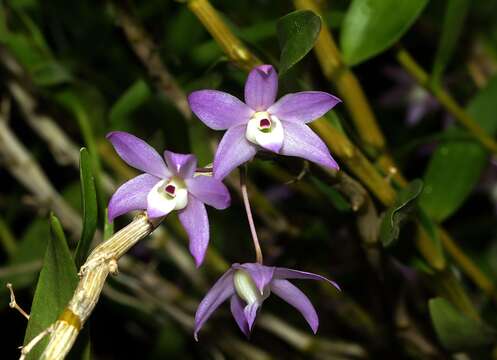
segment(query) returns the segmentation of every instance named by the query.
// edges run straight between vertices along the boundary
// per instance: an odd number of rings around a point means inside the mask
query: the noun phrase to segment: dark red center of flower
[[[176,187],[174,185],[170,184],[165,187],[166,194],[167,192],[170,195],[175,195]]]
[[[269,119],[265,118],[261,119],[259,123],[259,127],[262,129],[267,129],[271,127],[271,121]]]

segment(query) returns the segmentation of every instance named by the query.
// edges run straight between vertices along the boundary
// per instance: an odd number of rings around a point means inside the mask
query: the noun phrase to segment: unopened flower
[[[194,338],[198,341],[198,332],[215,310],[226,300],[230,299],[231,312],[241,331],[248,337],[255,321],[259,309],[264,301],[272,292],[297,309],[303,316],[310,326],[313,332],[317,332],[319,321],[316,311],[307,296],[286,279],[300,279],[323,280],[327,281],[338,289],[340,288],[336,283],[322,276],[316,274],[285,268],[265,266],[257,263],[247,263],[243,264],[235,264],[218,280],[200,303],[195,316]]]
[[[215,90],[202,90],[191,93],[188,98],[189,104],[193,112],[209,127],[215,130],[227,130],[219,145],[214,161],[214,176],[221,179],[227,175],[236,167],[253,158],[260,148],[280,154],[300,157],[324,166],[338,169],[338,166],[324,143],[306,124],[323,115],[340,102],[338,98],[325,92],[315,91],[309,91],[287,94],[275,102],[278,88],[278,74],[271,65],[262,65],[253,69],[248,76],[245,86],[245,103],[230,94]]]
[[[202,263],[209,240],[209,226],[207,214],[204,203],[218,209],[226,209],[230,203],[230,195],[224,184],[219,180],[209,176],[194,176],[197,166],[197,161],[194,155],[188,154],[181,154],[165,151],[163,158],[150,146],[142,140],[128,133],[116,131],[108,134],[107,139],[111,142],[119,156],[128,164],[144,173],[130,180],[119,187],[113,195],[108,206],[108,213],[109,221],[125,213],[135,210],[146,210],[148,217],[153,218],[163,217],[174,210],[178,210],[178,216],[190,239],[190,251],[198,266]]]

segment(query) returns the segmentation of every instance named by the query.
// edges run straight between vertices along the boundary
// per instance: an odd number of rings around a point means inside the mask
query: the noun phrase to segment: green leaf
[[[34,83],[39,86],[52,86],[67,83],[73,80],[72,76],[68,70],[63,66],[59,63],[55,61],[47,61],[37,64],[31,70],[31,75]]]
[[[431,76],[434,83],[439,84],[443,73],[447,65],[450,60],[460,35],[468,9],[470,4],[470,0],[446,0],[447,6],[445,14],[442,33],[436,55]]]
[[[319,16],[308,10],[299,10],[286,15],[280,18],[277,23],[277,33],[281,51],[280,57],[279,72],[280,76],[286,72],[306,55],[312,49],[321,29],[321,21]]]
[[[133,111],[137,109],[151,97],[152,93],[147,83],[142,79],[138,79],[129,87],[113,105],[110,111],[109,118],[111,127],[117,129],[123,126],[123,121],[127,119]]]
[[[16,290],[22,289],[35,283],[37,277],[42,266],[43,253],[46,248],[48,238],[50,234],[49,227],[45,219],[36,219],[30,224],[26,224],[26,229],[18,243],[17,249],[14,255],[2,269],[0,272],[0,297],[7,296],[7,292],[6,283],[12,283]],[[0,307],[7,306],[6,301]]]
[[[464,202],[478,181],[487,162],[488,153],[476,142],[470,139],[466,140],[460,135],[465,133],[454,125],[446,131],[453,139],[440,144],[432,155],[424,176],[425,187],[419,202],[421,206],[433,220],[440,222],[452,215]],[[495,134],[497,130],[497,119],[495,115],[497,111],[497,77],[494,77],[485,88],[480,91],[467,107],[467,111],[476,121],[480,126],[490,134]]]
[[[400,233],[400,228],[402,224],[407,218],[410,213],[413,209],[416,203],[416,200],[421,193],[423,188],[423,182],[419,179],[415,179],[406,187],[398,192],[394,205],[387,210],[384,215],[380,227],[380,239],[385,247],[390,246],[398,237]]]
[[[95,123],[91,123],[94,116],[98,121],[100,117],[95,109],[91,110],[91,106],[98,107],[99,100],[97,95],[92,100],[91,92],[84,89],[69,88],[61,91],[55,94],[54,100],[74,116],[79,126],[85,145],[88,149],[91,158],[92,168],[97,196],[97,201],[99,209],[99,214],[103,217],[106,204],[106,199],[100,187],[100,178],[101,166],[96,143],[94,131]],[[101,223],[104,223],[103,218]]]
[[[114,233],[114,222],[109,222],[108,214],[108,210],[106,207],[105,218],[104,228],[103,235],[103,239],[106,240],[110,238]]]
[[[429,301],[429,308],[432,321],[436,332],[443,346],[451,351],[457,351],[469,349],[486,345],[493,343],[496,338],[496,332],[491,328],[485,324],[477,320],[468,317],[460,312],[446,300],[442,298],[434,298]]]
[[[75,265],[68,247],[62,227],[58,219],[51,213],[50,220],[52,235],[49,240],[45,254],[43,266],[39,277],[32,304],[30,317],[24,340],[25,345],[33,338],[55,321],[62,312],[70,299],[78,281],[78,278]],[[47,339],[43,339],[30,353],[28,359],[38,359],[47,343]]]
[[[349,65],[355,65],[382,52],[399,40],[401,36],[405,33],[418,17],[429,0],[353,0],[345,16],[342,26],[340,37],[340,45],[345,63]]]
[[[343,212],[351,212],[351,206],[347,201],[342,195],[342,194],[332,187],[323,182],[316,177],[311,175],[310,179],[312,183],[319,191],[323,193],[338,211]]]
[[[77,268],[79,268],[84,262],[88,253],[97,227],[98,219],[98,213],[97,198],[93,173],[91,163],[91,159],[87,149],[83,147],[80,151],[80,171],[81,193],[81,201],[83,209],[83,224],[82,233],[75,252],[74,259]]]

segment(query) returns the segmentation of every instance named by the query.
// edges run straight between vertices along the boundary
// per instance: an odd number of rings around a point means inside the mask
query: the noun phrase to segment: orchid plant
[[[245,86],[245,103],[230,94],[215,90],[203,90],[192,92],[188,98],[191,109],[205,125],[215,130],[227,130],[219,145],[214,158],[213,169],[197,169],[197,161],[194,155],[174,153],[166,150],[163,157],[144,141],[128,133],[116,131],[109,133],[107,137],[120,157],[129,165],[143,172],[119,187],[111,198],[108,207],[108,216],[110,221],[123,214],[135,210],[145,210],[150,219],[165,217],[175,209],[190,239],[190,251],[198,267],[202,264],[209,241],[209,225],[205,204],[218,209],[226,209],[230,203],[230,195],[222,180],[236,168],[250,161],[260,150],[283,155],[299,157],[325,167],[338,170],[338,165],[321,139],[308,127],[308,123],[322,116],[341,101],[337,97],[322,91],[307,91],[288,94],[276,101],[278,89],[278,74],[271,65],[256,66],[249,74]],[[316,333],[319,322],[317,313],[306,295],[288,281],[288,279],[301,279],[324,280],[339,289],[336,283],[320,275],[291,269],[263,265],[262,249],[260,245],[251,212],[246,185],[246,175],[243,171],[240,176],[242,196],[256,253],[256,263],[235,264],[218,280],[199,305],[195,318],[194,338],[198,340],[198,332],[211,315],[225,300],[230,299],[231,311],[241,331],[249,336],[262,303],[272,292],[297,309]]]

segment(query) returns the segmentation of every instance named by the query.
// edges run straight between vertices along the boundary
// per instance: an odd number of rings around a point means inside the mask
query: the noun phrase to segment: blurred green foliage
[[[495,280],[497,273],[497,167],[495,158],[459,125],[435,99],[403,71],[393,56],[400,42],[430,74],[430,82],[448,91],[486,132],[494,137],[497,129],[497,1],[473,2],[462,0],[427,1],[359,0],[317,1],[323,12],[296,11],[293,2],[212,0],[227,25],[263,62],[279,66],[281,77],[279,94],[303,90],[335,91],[334,83],[327,80],[312,50],[321,27],[327,26],[339,44],[344,62],[353,69],[388,141],[387,150],[411,185],[397,194],[397,203],[387,209],[364,188],[363,178],[345,182],[297,159],[265,156],[251,161],[249,190],[267,263],[329,275],[343,287],[340,296],[325,286],[302,284],[320,314],[321,328],[316,338],[309,333],[297,312],[275,299],[269,300],[250,340],[243,339],[225,307],[212,318],[199,344],[192,340],[191,325],[196,304],[228,263],[254,260],[243,206],[237,193],[237,179],[228,180],[233,200],[230,209],[221,212],[210,209],[211,251],[204,266],[195,270],[175,214],[169,216],[155,235],[139,243],[122,262],[119,276],[109,280],[88,326],[92,358],[178,358],[401,359],[443,359],[463,350],[472,359],[486,359],[495,354],[497,319]],[[129,218],[119,218],[115,225],[107,223],[105,207],[112,192],[134,172],[120,161],[104,138],[110,130],[127,130],[151,143],[158,151],[194,152],[201,166],[210,165],[219,134],[209,130],[171,98],[171,90],[182,99],[192,90],[204,88],[220,89],[242,97],[246,73],[233,64],[188,6],[188,1],[119,1],[5,0],[0,5],[1,120],[25,147],[33,161],[22,165],[38,164],[70,213],[49,215],[54,206],[54,195],[28,190],[4,150],[8,142],[0,142],[0,286],[2,321],[9,331],[4,340],[4,359],[18,356],[18,346],[41,331],[60,314],[77,283],[76,265],[81,265],[91,248],[127,223]],[[350,115],[342,105],[325,118],[328,124],[363,149]],[[32,314],[28,324],[8,306],[7,282],[13,283],[18,303]],[[449,251],[437,226],[442,223],[460,250],[459,258]],[[434,268],[422,250],[430,248],[449,265],[442,270]],[[470,275],[461,255],[491,283],[487,288]],[[57,221],[65,215],[81,221],[82,231],[74,235],[75,229]],[[371,164],[399,191],[399,183],[371,157]],[[68,143],[51,129],[44,133],[47,120],[61,129]],[[416,122],[407,122],[406,112],[421,112]],[[365,202],[354,212],[355,195]],[[429,242],[418,246],[421,231]],[[170,76],[169,83],[159,76],[166,71]],[[78,348],[70,356],[82,358]],[[31,357],[41,354],[42,344]],[[413,221],[398,221],[408,215]]]

